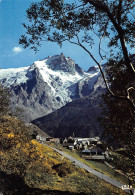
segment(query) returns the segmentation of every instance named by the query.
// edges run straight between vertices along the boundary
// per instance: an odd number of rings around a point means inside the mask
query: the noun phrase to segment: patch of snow
[[[75,87],[77,82],[81,80],[90,79],[89,82],[90,85],[94,85],[95,81],[99,75],[99,69],[96,67],[93,68],[97,70],[93,72],[85,72],[82,74],[77,73],[79,72],[75,72],[75,74],[71,74],[70,72],[66,72],[61,70],[52,70],[50,65],[52,62],[60,57],[59,55],[55,55],[55,56],[46,58],[43,60],[36,61],[33,65],[26,67],[19,68],[5,69],[1,69],[0,72],[0,81],[4,87],[9,87],[14,84],[18,85],[25,82],[32,77],[32,71],[36,68],[37,68],[44,82],[48,83],[47,84],[50,88],[50,93],[56,100],[60,101],[64,104],[73,100],[70,97],[75,94],[74,93]],[[66,58],[67,61],[71,61],[71,58],[67,57],[69,58]]]
[[[29,79],[26,75],[27,75],[28,69],[31,67],[20,67],[22,68],[17,68],[5,69],[1,69],[0,72],[0,83],[1,81],[4,87],[9,87],[15,83],[17,84],[24,83]]]
[[[34,63],[39,70],[40,73],[45,83],[46,82],[48,84],[51,89],[51,93],[56,97],[61,97],[61,101],[64,102],[71,101],[70,97],[70,93],[71,93],[68,89],[68,87],[75,83],[81,79],[82,79],[82,75],[81,77],[78,73],[75,73],[75,75],[73,75],[67,72],[59,71],[54,71],[50,69],[48,64],[45,63],[47,63],[47,59],[46,59],[42,61],[37,61]],[[86,75],[88,75],[87,73]]]

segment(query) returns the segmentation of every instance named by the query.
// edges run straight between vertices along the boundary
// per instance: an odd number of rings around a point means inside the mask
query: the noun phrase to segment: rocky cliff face
[[[96,67],[90,68],[88,72],[84,72],[71,58],[67,58],[62,54],[60,55],[52,56],[39,61],[34,62],[31,66],[14,69],[4,69],[0,70],[0,81],[4,87],[9,87],[11,90],[11,104],[12,108],[17,107],[22,109],[24,114],[24,120],[28,122],[30,121],[48,114],[60,108],[70,102],[78,98],[82,98],[88,96],[94,92],[98,88],[105,88],[101,78],[100,80],[100,75],[99,71]]]
[[[55,71],[63,71],[63,72],[75,75],[76,73],[81,74],[83,75],[84,73],[84,71],[69,57],[66,58],[62,52],[61,55],[57,55],[52,57],[48,57],[47,61],[48,61],[47,63],[49,64],[49,68],[50,68]]]
[[[57,106],[61,106],[60,102],[59,105],[55,105],[55,102],[53,101],[53,97],[51,93],[48,93],[51,91],[50,87],[47,83],[43,82],[41,75],[37,67],[35,67],[31,72],[31,76],[25,83],[15,84],[11,85],[11,95],[12,93],[11,99],[11,103],[12,107],[16,107],[21,108],[24,113],[24,119],[25,121],[29,121],[45,114],[47,114],[53,111],[53,109],[57,108]]]

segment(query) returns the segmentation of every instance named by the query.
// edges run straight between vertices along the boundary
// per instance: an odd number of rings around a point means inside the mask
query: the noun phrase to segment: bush
[[[72,174],[75,170],[75,169],[71,164],[67,162],[63,162],[63,163],[52,166],[54,167],[51,168],[55,169],[55,170],[61,178],[62,177],[69,175],[67,174]]]

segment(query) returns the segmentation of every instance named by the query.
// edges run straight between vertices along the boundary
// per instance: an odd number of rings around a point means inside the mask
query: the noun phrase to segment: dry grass
[[[21,122],[14,118],[8,117],[4,117],[0,119],[0,140],[2,144],[0,144],[0,152],[1,158],[0,167],[0,171],[8,175],[14,175],[19,178],[23,178],[23,180],[27,186],[32,188],[32,189],[36,188],[40,190],[67,192],[73,193],[75,194],[80,193],[92,195],[100,194],[102,195],[121,194],[125,194],[120,189],[116,188],[105,182],[101,180],[89,173],[87,173],[82,169],[75,167],[68,159],[64,158],[59,154],[50,148],[39,143],[35,140],[31,140],[28,134],[27,128]]]
[[[76,167],[70,163],[70,161],[65,158],[63,159],[60,154],[59,154],[50,148],[41,144],[40,144],[35,141],[34,142],[38,150],[42,150],[42,154],[48,155],[51,160],[54,159],[58,160],[56,161],[52,161],[56,163],[52,167],[52,169],[57,173],[58,177],[54,182],[54,185],[50,188],[55,190],[64,191],[68,191],[76,193],[85,193],[94,195],[95,194],[99,194],[103,195],[110,194],[108,195],[115,194],[119,194],[124,195],[125,193],[119,189],[99,179],[95,176],[89,173],[87,173],[82,169]],[[42,189],[46,189],[46,185],[42,185]]]
[[[122,174],[116,173],[117,172],[113,169],[109,167],[103,163],[102,162],[94,161],[86,160],[79,155],[76,151],[72,151],[65,148],[61,147],[61,145],[57,145],[53,143],[53,144],[51,143],[52,146],[57,148],[63,151],[79,160],[84,163],[88,165],[92,168],[112,178],[118,181],[126,184],[128,183],[128,179],[124,176]]]

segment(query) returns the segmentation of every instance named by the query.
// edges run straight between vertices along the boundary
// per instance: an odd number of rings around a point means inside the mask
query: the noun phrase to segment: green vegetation
[[[113,166],[117,167],[116,168],[121,170],[128,179],[128,183],[133,184],[131,185],[135,186],[135,168],[134,159],[130,158],[130,154],[128,155],[127,156],[127,151],[122,148],[116,151],[111,152],[111,155],[113,159],[113,163],[112,161]],[[126,155],[125,153],[126,151]]]
[[[125,176],[117,172],[116,171],[105,164],[101,162],[98,161],[86,160],[83,158],[81,156],[77,151],[72,151],[65,148],[61,147],[61,145],[56,145],[51,143],[51,145],[63,151],[79,160],[84,163],[88,165],[92,168],[113,178],[117,180],[118,181],[122,182],[126,184],[128,183],[128,178]]]
[[[0,116],[4,114],[9,114],[10,113],[9,104],[9,98],[10,94],[8,89],[7,88],[3,88],[0,83]]]
[[[45,194],[49,192],[55,191],[54,195],[63,192],[71,194],[78,193],[89,194],[93,195],[98,193],[99,194],[124,194],[121,190],[116,188],[92,175],[87,173],[82,169],[78,168],[73,165],[65,158],[50,148],[39,143],[35,140],[31,140],[31,138],[25,125],[16,118],[9,116],[0,117],[0,180],[0,189],[6,194],[32,194],[36,193]]]

